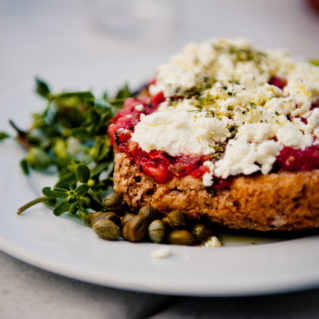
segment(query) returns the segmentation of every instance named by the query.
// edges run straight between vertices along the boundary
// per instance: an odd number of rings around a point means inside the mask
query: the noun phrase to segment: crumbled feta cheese
[[[274,219],[271,224],[276,227],[280,227],[286,224],[287,223],[287,219],[283,216],[277,215],[274,218]]]
[[[151,254],[152,257],[158,259],[164,259],[169,257],[172,255],[172,251],[171,248],[167,247],[163,247],[153,251]]]
[[[247,123],[238,128],[238,132],[236,136],[236,138],[240,139],[244,139],[248,142],[252,142],[259,143],[263,141],[274,137],[276,135],[275,134],[270,124],[264,123]]]
[[[208,240],[203,243],[202,246],[207,247],[213,247],[217,248],[218,247],[222,247],[222,245],[219,239],[215,236],[211,236]]]
[[[249,175],[260,170],[261,170],[263,174],[267,174],[271,169],[274,162],[282,147],[278,142],[272,141],[264,141],[260,144],[250,143],[243,139],[233,139],[228,143],[224,157],[220,160],[216,162],[215,174],[217,177],[226,178],[231,175],[235,175],[242,174]]]
[[[144,110],[144,106],[142,104],[139,104],[135,105],[134,109],[138,111],[143,111]]]
[[[131,133],[128,129],[120,128],[118,130],[119,133],[126,134],[130,134]]]
[[[213,179],[214,167],[214,163],[210,161],[206,161],[202,164],[205,166],[209,168],[209,172],[205,173],[202,178],[203,180],[203,185],[207,187],[209,187],[213,185]]]
[[[306,147],[311,145],[312,144],[312,140],[311,136],[307,135],[305,135],[299,130],[291,123],[289,123],[284,126],[279,128],[276,134],[276,136],[279,142],[283,145],[298,148],[304,149]]]
[[[319,108],[317,108],[310,112],[310,113],[307,118],[307,125],[305,125],[304,131],[309,134],[313,134],[318,138],[319,138],[318,133],[317,134],[319,127]]]
[[[276,156],[280,154],[279,153],[282,148],[282,147],[279,143],[272,140],[266,140],[256,146],[256,162],[261,165],[261,170],[262,174],[266,175],[267,174],[271,171],[272,167],[276,160]]]
[[[259,170],[259,166],[255,164],[256,158],[255,145],[247,142],[241,139],[239,140],[232,140],[228,143],[224,157],[220,160],[216,162],[215,176],[219,177],[226,178],[230,175],[234,175],[241,174],[249,175]]]
[[[319,109],[311,110],[311,105],[319,100],[319,69],[306,62],[295,62],[287,52],[277,50],[259,51],[244,39],[231,40],[220,39],[206,41],[200,44],[192,43],[157,69],[156,83],[150,87],[150,93],[154,94],[162,91],[167,98],[153,114],[141,117],[141,121],[136,127],[132,138],[144,151],[159,150],[164,151],[173,156],[184,154],[210,154],[215,152],[214,147],[219,143],[228,142],[222,158],[215,161],[209,172],[203,175],[203,185],[212,186],[214,176],[225,178],[231,175],[248,174],[260,171],[264,174],[269,173],[281,149],[285,146],[301,149],[318,143],[319,135]],[[287,85],[282,89],[268,83],[274,77],[280,77],[287,81]],[[176,100],[168,98],[174,95],[182,95],[183,99]]]
[[[213,185],[213,179],[212,174],[207,172],[208,173],[203,174],[202,181],[203,179],[203,184],[205,187],[209,187]]]
[[[227,125],[230,121],[224,121],[211,117],[205,117],[205,113],[195,113],[180,109],[171,108],[163,111],[160,110],[142,118],[140,122],[136,125],[132,140],[137,142],[143,150],[148,152],[154,149],[165,151],[172,156],[176,156],[182,154],[209,154],[214,152],[214,142],[224,142],[230,134]]]

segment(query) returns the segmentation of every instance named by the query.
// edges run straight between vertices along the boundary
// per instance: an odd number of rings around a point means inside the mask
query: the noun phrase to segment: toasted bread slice
[[[122,193],[125,201],[132,209],[136,209],[146,204],[150,204],[155,208],[164,213],[177,209],[197,219],[204,216],[213,222],[234,229],[251,229],[260,231],[279,230],[304,230],[319,227],[319,170],[304,172],[283,172],[266,175],[246,176],[240,176],[235,178],[229,189],[220,190],[216,191],[205,187],[200,179],[194,178],[190,175],[182,178],[175,177],[165,184],[159,184],[151,177],[138,171],[136,165],[129,159],[125,153],[116,152],[115,159],[114,187],[116,192]]]

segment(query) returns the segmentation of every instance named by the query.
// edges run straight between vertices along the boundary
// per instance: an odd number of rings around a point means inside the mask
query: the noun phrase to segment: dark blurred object
[[[319,0],[306,0],[306,1],[311,9],[318,15],[319,15]]]

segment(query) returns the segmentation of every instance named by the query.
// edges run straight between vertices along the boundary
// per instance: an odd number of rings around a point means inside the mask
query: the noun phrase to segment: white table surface
[[[97,81],[94,75],[95,69],[90,70],[90,65],[105,67],[105,76],[114,78],[114,83],[119,83],[123,80],[132,78],[141,80],[151,75],[155,66],[177,50],[188,41],[198,41],[213,37],[245,37],[262,47],[285,47],[297,56],[310,57],[319,57],[319,17],[307,10],[302,0],[267,0],[263,1],[245,0],[237,1],[226,0],[172,1],[174,14],[169,33],[144,39],[131,37],[119,39],[110,35],[96,24],[96,10],[100,1],[83,1],[0,0],[0,96],[14,94],[19,86],[23,92],[31,91],[32,82],[35,75],[40,75],[51,81],[59,88],[101,88],[105,85]],[[26,264],[9,256],[0,252],[0,318],[134,318],[224,318],[319,318],[319,290],[280,295],[238,298],[191,298],[164,296],[130,292],[92,285],[53,274]],[[130,59],[144,61],[140,68],[142,74],[137,74],[136,66],[131,68],[122,62]],[[109,75],[106,70],[111,60],[118,64],[118,72]],[[78,75],[81,68],[87,71],[80,79]],[[66,72],[66,70],[77,70],[77,72]],[[6,208],[4,203],[0,209]]]

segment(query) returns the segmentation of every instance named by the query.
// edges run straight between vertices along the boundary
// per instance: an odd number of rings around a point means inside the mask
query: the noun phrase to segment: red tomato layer
[[[308,147],[304,150],[294,149],[290,147],[284,147],[281,151],[276,160],[278,165],[282,170],[289,171],[307,171],[317,169],[319,169],[319,145],[313,145]]]

